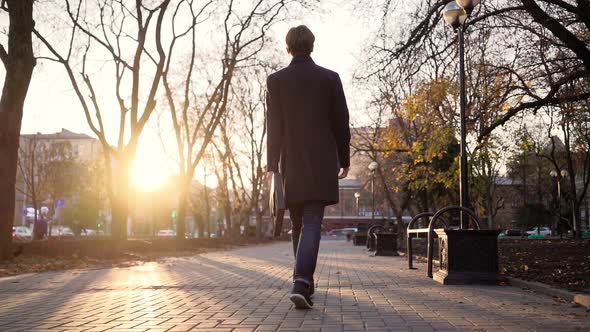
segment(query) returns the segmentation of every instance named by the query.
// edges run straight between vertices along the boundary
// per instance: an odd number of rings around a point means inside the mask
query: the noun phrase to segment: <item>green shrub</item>
[[[528,239],[545,239],[545,236],[540,234],[535,233],[528,235]]]

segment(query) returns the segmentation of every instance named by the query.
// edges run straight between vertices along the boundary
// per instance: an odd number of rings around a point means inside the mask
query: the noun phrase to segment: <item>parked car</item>
[[[526,232],[527,235],[538,234],[545,236],[551,236],[551,232],[550,228],[546,227],[541,227],[539,231],[538,232],[538,227],[535,227],[528,229]]]
[[[70,238],[74,238],[75,234],[74,233],[70,227],[57,225],[53,225],[51,228],[50,235],[52,237]]]
[[[12,229],[12,238],[13,242],[18,243],[24,243],[32,241],[32,231],[28,228],[24,226],[13,226]]]
[[[83,228],[80,235],[84,237],[84,236],[89,237],[99,236],[96,230],[92,229]]]
[[[333,229],[327,233],[329,234],[327,235],[334,236],[345,236],[348,234],[352,234],[357,231],[357,228],[341,228],[339,229]]]
[[[165,229],[167,230],[160,230],[157,232],[157,236],[160,237],[172,237],[176,236],[176,232],[175,231],[170,229]]]

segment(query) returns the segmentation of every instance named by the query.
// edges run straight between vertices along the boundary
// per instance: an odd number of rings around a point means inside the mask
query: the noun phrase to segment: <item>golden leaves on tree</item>
[[[454,113],[457,108],[456,102],[458,90],[455,84],[445,78],[420,84],[412,95],[407,95],[400,104],[390,106],[393,116],[384,140],[384,150],[391,151],[407,150],[407,153],[392,155],[396,152],[390,153],[390,157],[399,159],[392,171],[398,185],[392,188],[396,191],[401,191],[403,186],[410,190],[427,190],[433,186],[440,186],[447,188],[455,185],[455,179],[458,163],[456,159],[458,150],[454,127],[452,122]]]

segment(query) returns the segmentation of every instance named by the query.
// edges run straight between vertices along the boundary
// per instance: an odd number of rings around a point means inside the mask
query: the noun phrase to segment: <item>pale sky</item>
[[[311,14],[307,19],[282,22],[274,26],[271,32],[280,43],[280,50],[284,49],[284,37],[289,27],[305,23],[314,33],[316,37],[315,49],[312,56],[317,64],[338,72],[342,78],[351,114],[351,122],[362,117],[366,92],[358,89],[353,89],[352,75],[358,64],[358,59],[367,43],[375,36],[378,20],[363,19],[352,9],[351,1],[339,0],[321,1],[320,11]],[[37,64],[25,104],[21,133],[50,133],[60,131],[62,127],[75,132],[85,133],[94,136],[89,128],[78,100],[74,93],[62,67],[56,64],[45,61]],[[167,166],[173,172],[174,164],[166,161],[166,157],[155,129],[155,113],[142,135],[137,158],[144,164],[157,163],[159,168]],[[285,66],[289,63],[290,58],[285,52],[282,61]],[[151,177],[150,170],[146,169],[142,177]],[[175,150],[176,146],[169,146],[169,153]],[[117,117],[110,121],[118,121]]]

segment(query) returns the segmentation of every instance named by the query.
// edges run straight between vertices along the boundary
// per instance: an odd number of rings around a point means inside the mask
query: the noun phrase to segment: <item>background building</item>
[[[78,202],[80,197],[60,197],[52,197],[51,193],[59,192],[54,188],[61,184],[56,183],[55,174],[59,174],[61,179],[67,179],[70,186],[74,184],[79,185],[86,183],[88,188],[95,187],[88,178],[93,163],[101,160],[102,146],[98,140],[85,134],[75,133],[63,128],[60,132],[47,134],[38,133],[21,135],[19,145],[19,163],[17,173],[15,215],[15,223],[24,225],[34,217],[34,210],[31,197],[34,197],[38,209],[42,206],[49,208],[55,216],[55,210],[63,210],[65,204],[71,204],[74,200]],[[51,175],[49,169],[57,163],[67,160],[72,164],[76,164],[76,167],[66,167],[58,169],[51,169]],[[101,202],[94,202],[95,205]]]

